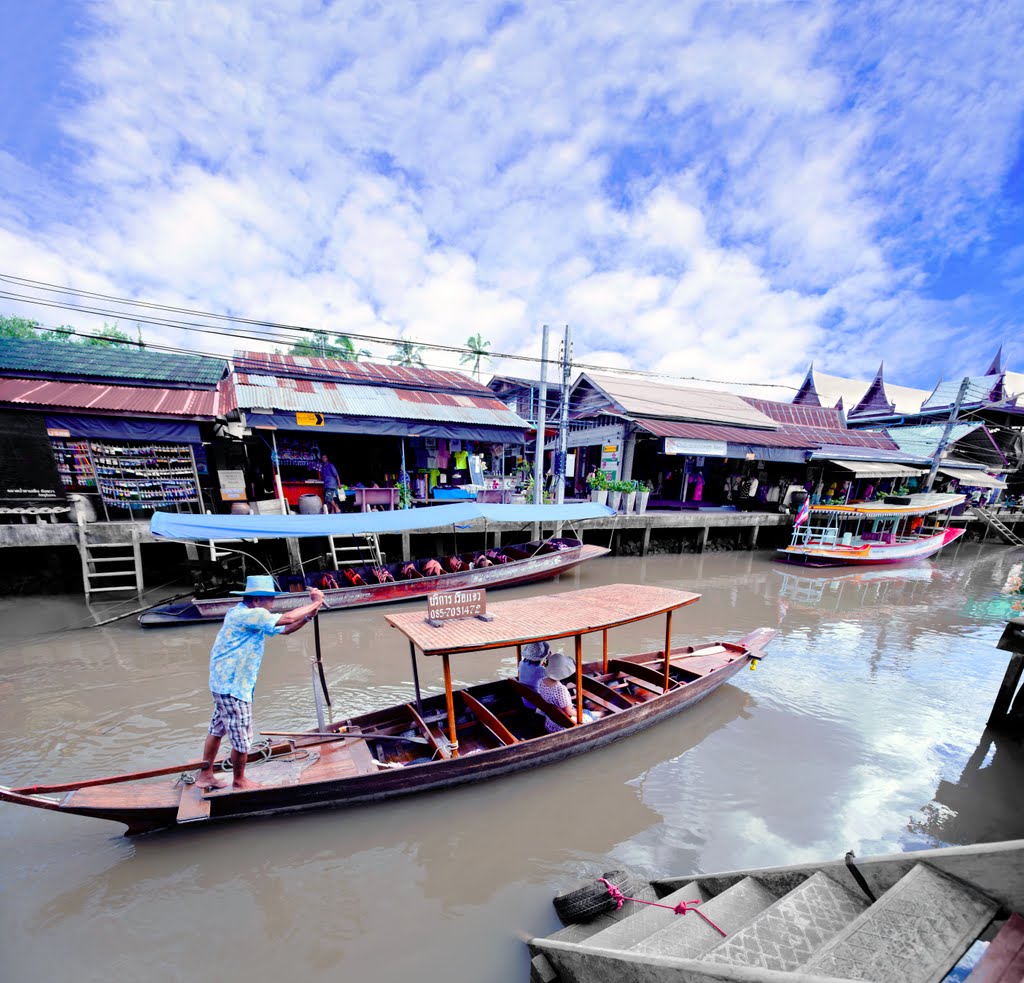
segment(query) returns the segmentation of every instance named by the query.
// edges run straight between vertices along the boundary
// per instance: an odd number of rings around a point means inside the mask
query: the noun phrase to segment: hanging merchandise
[[[194,458],[191,445],[150,444],[104,441],[90,441],[89,454],[100,495],[106,505],[130,509],[153,509],[174,505],[199,503],[200,499]]]

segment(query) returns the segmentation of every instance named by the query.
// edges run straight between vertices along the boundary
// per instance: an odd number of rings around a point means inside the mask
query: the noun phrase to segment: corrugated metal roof
[[[844,430],[845,424],[841,411],[833,407],[819,407],[803,404],[784,403],[748,397],[743,397],[751,406],[780,423],[797,426]]]
[[[968,405],[988,401],[993,398],[997,398],[996,391],[1000,384],[1001,375],[971,377],[963,398],[963,403]],[[963,379],[940,382],[922,405],[921,409],[937,409],[951,406],[956,402]]]
[[[900,449],[919,456],[929,458],[934,456],[945,429],[945,424],[934,424],[930,425],[892,427],[885,429],[888,435]],[[984,425],[980,423],[968,424],[958,423],[952,427],[948,443],[950,446]]]
[[[453,394],[410,389],[396,389],[381,385],[368,386],[240,373],[236,371],[229,386],[222,387],[225,396],[224,413],[234,409],[269,408],[282,411],[319,412],[331,415],[468,423],[527,430],[529,424],[506,406],[488,389],[480,387],[480,394]]]
[[[233,358],[235,372],[278,377],[298,377],[325,381],[336,380],[350,383],[426,389],[436,389],[494,395],[487,387],[458,372],[400,367],[390,364],[260,352],[238,351]]]
[[[28,406],[73,408],[108,413],[138,413],[151,415],[214,418],[218,415],[218,393],[214,390],[169,389],[152,387],[109,386],[100,384],[59,382],[30,379],[0,379],[0,403]]]
[[[585,382],[598,389],[613,401],[622,413],[631,417],[655,417],[683,419],[712,424],[728,424],[773,430],[778,427],[778,423],[739,396],[725,391],[698,389],[680,385],[671,385],[644,378],[636,378],[602,373],[586,372],[581,375],[575,386]]]
[[[226,360],[153,351],[132,346],[94,347],[82,344],[10,339],[0,339],[0,372],[7,374],[28,374],[49,377],[71,377],[104,380],[158,382],[213,386],[224,376],[227,366]]]
[[[880,450],[896,450],[896,445],[883,434],[867,431],[828,430],[818,427],[781,426],[778,430],[768,431],[750,428],[662,420],[636,419],[636,423],[656,436],[690,438],[760,446],[814,450],[826,444],[848,447],[876,448]]]

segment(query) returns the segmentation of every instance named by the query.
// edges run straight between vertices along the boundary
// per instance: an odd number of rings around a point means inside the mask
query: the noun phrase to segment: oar
[[[321,738],[331,740],[345,740],[350,739],[365,740],[398,741],[428,745],[431,743],[424,738],[414,737],[404,737],[396,735],[388,735],[357,731],[349,731],[345,733],[327,732],[290,732],[262,731],[261,736],[283,737],[290,738]]]
[[[322,660],[319,617],[318,613],[314,615],[313,622],[316,659],[321,686],[325,701],[328,707],[331,707],[331,700],[328,691],[324,668]]]

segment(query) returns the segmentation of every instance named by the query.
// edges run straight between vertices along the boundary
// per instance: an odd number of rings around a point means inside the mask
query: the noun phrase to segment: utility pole
[[[958,394],[946,422],[942,436],[936,448],[928,475],[925,482],[924,491],[930,492],[934,483],[943,455],[950,438],[951,434],[970,384],[970,377],[965,377],[962,381]]]
[[[547,387],[546,375],[547,367],[549,327],[545,323],[542,327],[542,346],[540,370],[539,398],[536,419],[536,442],[534,466],[534,497],[533,504],[538,505],[542,503],[542,498],[544,479],[544,454]]]
[[[559,446],[556,470],[556,504],[564,503],[567,455],[568,420],[569,402],[569,384],[571,372],[571,328],[566,324],[564,336],[562,356],[562,396],[560,408],[559,437]]]

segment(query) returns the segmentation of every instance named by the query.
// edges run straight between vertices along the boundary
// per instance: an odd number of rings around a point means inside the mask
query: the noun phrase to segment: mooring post
[[[756,549],[760,526],[756,524],[751,527],[749,543],[749,547],[752,551]]]
[[[997,646],[998,649],[1008,651],[1012,653],[1001,685],[996,697],[988,723],[992,728],[1005,729],[1012,723],[1024,729],[1024,699],[1019,695],[1015,701],[1014,696],[1024,668],[1024,618],[1009,619]]]
[[[646,556],[648,553],[650,545],[651,533],[651,527],[648,523],[644,528],[641,551],[641,556]]]
[[[697,553],[704,553],[708,542],[710,527],[709,525],[704,525],[700,530],[698,534],[697,547]]]
[[[402,560],[405,562],[409,562],[412,558],[410,541],[411,537],[409,532],[406,531],[401,534],[401,542]]]

